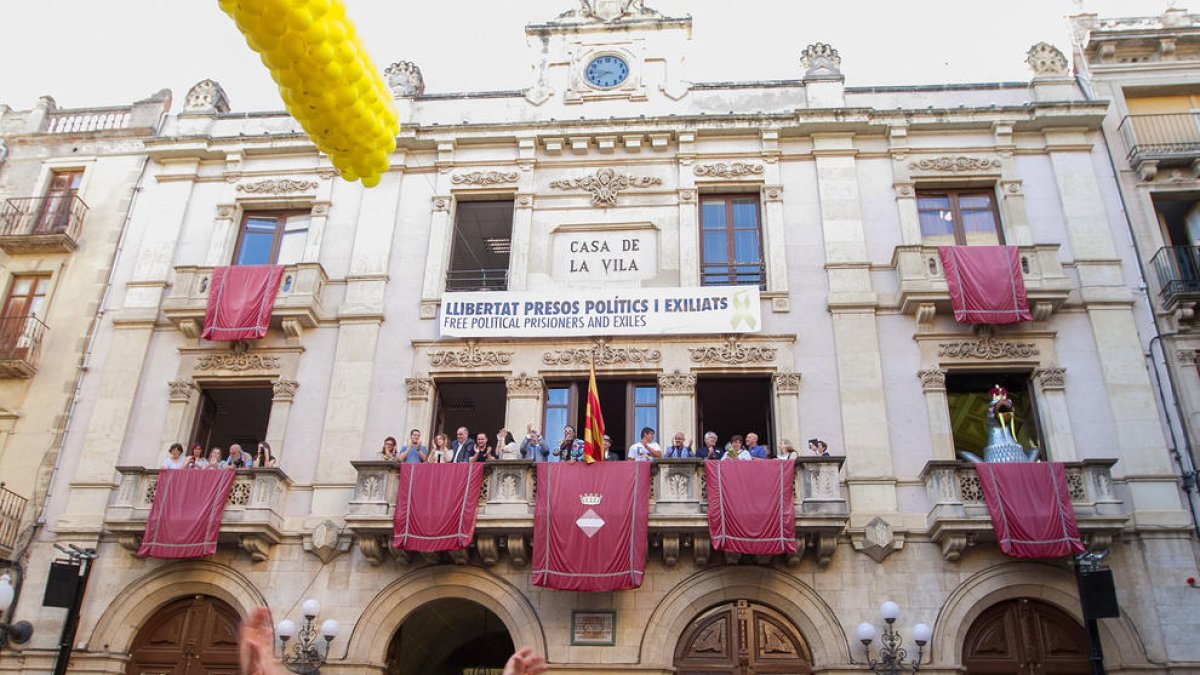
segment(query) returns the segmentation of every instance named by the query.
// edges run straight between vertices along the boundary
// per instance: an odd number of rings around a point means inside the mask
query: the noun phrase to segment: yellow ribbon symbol
[[[744,322],[750,331],[756,329],[757,322],[750,311],[750,300],[745,292],[739,292],[733,296],[732,301],[734,313],[730,320],[732,329],[737,329],[740,323]]]

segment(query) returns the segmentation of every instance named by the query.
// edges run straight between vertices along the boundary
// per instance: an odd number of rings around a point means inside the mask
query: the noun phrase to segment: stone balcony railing
[[[475,540],[470,550],[449,552],[449,560],[464,565],[474,552],[484,565],[493,565],[505,551],[515,566],[526,565],[530,557],[536,490],[536,464],[528,460],[490,462],[486,465],[477,514]],[[664,565],[675,566],[684,552],[690,550],[697,566],[707,565],[712,553],[708,534],[707,499],[704,459],[668,459],[655,461],[652,467],[649,520],[650,549],[660,551]],[[849,517],[847,503],[840,490],[839,473],[843,457],[813,457],[797,461],[794,486],[797,551],[785,557],[786,564],[796,565],[809,548],[822,568],[830,562]],[[346,522],[364,555],[374,564],[381,564],[388,552],[407,562],[409,554],[389,548],[398,477],[395,465],[385,461],[352,461],[358,475]],[[439,562],[440,555],[420,554],[427,562]],[[725,554],[725,560],[736,560],[735,554]]]
[[[235,544],[246,550],[255,562],[268,559],[272,546],[282,540],[284,528],[283,510],[287,492],[292,480],[279,468],[261,468],[257,469],[239,469],[223,512],[219,542]],[[105,531],[115,534],[120,544],[132,552],[138,550],[157,487],[159,470],[134,466],[116,467],[120,475],[120,483],[115,499],[105,512]]]
[[[927,517],[928,534],[933,541],[940,544],[944,558],[949,561],[957,561],[966,548],[985,541],[995,541],[994,530],[976,469],[970,463],[946,460],[935,460],[927,463],[921,474],[932,507]],[[1111,472],[1116,459],[1092,459],[1065,464],[1067,486],[1074,509],[1079,530],[1090,550],[1101,551],[1109,548],[1113,539],[1123,528],[1128,520],[1123,503],[1115,494]]]
[[[290,337],[297,337],[303,329],[316,326],[323,312],[322,297],[328,278],[321,263],[313,262],[285,266],[272,314],[272,324],[280,326]],[[164,300],[162,306],[165,315],[178,329],[190,338],[197,337],[203,324],[214,267],[176,266],[175,280],[170,293]]]
[[[918,314],[918,321],[931,319],[933,315],[924,313],[935,307],[938,313],[950,313],[950,294],[937,246],[910,245],[896,247],[891,264],[895,268],[899,278],[897,305],[905,314]],[[1019,247],[1019,260],[1027,296],[1035,321],[1044,321],[1066,301],[1071,289],[1070,279],[1065,276],[1059,256],[1060,244],[1038,244]]]

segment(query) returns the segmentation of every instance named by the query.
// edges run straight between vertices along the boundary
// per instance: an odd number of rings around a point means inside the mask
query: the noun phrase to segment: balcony
[[[920,308],[933,306],[939,314],[952,314],[948,287],[937,246],[909,245],[896,247],[892,261],[899,277],[898,304],[903,313],[921,315]],[[1060,244],[1038,244],[1019,247],[1019,259],[1028,301],[1035,321],[1044,321],[1066,301],[1071,291],[1071,280],[1065,276],[1059,256]]]
[[[994,530],[976,471],[970,463],[942,460],[929,461],[921,474],[932,507],[927,517],[928,534],[933,541],[940,544],[946,561],[957,561],[967,547],[988,541],[995,541]],[[1123,504],[1115,495],[1111,471],[1116,459],[1093,459],[1066,464],[1066,482],[1075,512],[1079,530],[1090,550],[1099,551],[1109,548],[1113,539],[1123,528],[1129,517],[1124,513]]]
[[[0,481],[0,559],[7,559],[14,551],[27,502],[27,499],[5,488],[4,483]]]
[[[0,213],[0,249],[10,254],[41,253],[71,253],[76,249],[79,236],[88,207],[77,194],[6,199]]]
[[[505,291],[508,287],[508,268],[501,269],[481,269],[451,270],[447,272],[446,285],[446,292]]]
[[[1132,167],[1142,175],[1143,180],[1151,180],[1159,167],[1188,166],[1200,157],[1200,113],[1171,113],[1129,115],[1120,123],[1119,132],[1128,150],[1127,159]]]
[[[36,373],[43,339],[47,327],[37,316],[0,317],[0,378],[13,378],[26,379],[31,377]]]
[[[279,326],[291,337],[297,337],[303,329],[317,326],[323,312],[322,297],[328,278],[320,263],[312,262],[285,266],[272,314],[272,324]],[[205,316],[213,271],[214,267],[176,266],[175,281],[169,294],[162,302],[163,313],[178,329],[190,338],[198,338]]]
[[[390,548],[398,475],[395,465],[384,461],[352,461],[358,475],[346,522],[365,557],[373,564],[382,564],[388,553],[406,563],[414,555],[429,563],[441,562],[443,557],[459,565],[476,560],[487,566],[494,565],[505,552],[516,567],[527,565],[531,553],[533,521],[536,492],[536,463],[526,460],[492,462],[485,465],[474,542],[470,549],[439,554],[412,554]],[[668,459],[655,461],[652,466],[649,527],[650,551],[659,553],[664,564],[674,567],[685,552],[690,551],[697,566],[707,565],[712,555],[708,533],[706,484],[703,459]],[[798,460],[795,474],[794,493],[797,551],[784,557],[786,564],[796,566],[809,549],[820,568],[828,565],[836,549],[838,537],[848,523],[848,506],[840,491],[839,472],[843,457],[815,457]],[[726,562],[736,562],[738,554],[722,554]],[[773,556],[761,556],[758,562],[768,564]]]
[[[1165,311],[1171,312],[1181,305],[1190,305],[1200,302],[1200,248],[1193,246],[1168,246],[1160,249],[1151,260],[1151,265],[1154,269],[1158,280],[1160,300]]]
[[[283,509],[287,492],[291,484],[289,477],[278,468],[236,469],[236,477],[223,513],[219,542],[235,544],[246,550],[255,562],[269,559],[271,547],[282,540],[284,527]],[[105,528],[107,532],[115,534],[122,547],[134,552],[138,550],[157,487],[159,470],[128,466],[116,468],[121,478],[116,497],[105,513]]]

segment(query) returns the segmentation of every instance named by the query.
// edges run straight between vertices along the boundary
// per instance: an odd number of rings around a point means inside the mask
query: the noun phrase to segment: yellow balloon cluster
[[[389,166],[388,157],[395,148],[395,138],[399,130],[398,117],[388,88],[358,39],[341,0],[218,0],[221,9],[234,19],[251,49],[258,53],[276,83],[288,111],[303,127],[319,150],[330,156],[332,162],[347,181],[361,180],[365,187],[374,187]]]

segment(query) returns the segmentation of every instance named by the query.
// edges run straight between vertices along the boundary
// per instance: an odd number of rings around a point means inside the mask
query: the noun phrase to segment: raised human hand
[[[504,668],[503,675],[538,675],[547,671],[544,657],[535,653],[530,648],[526,647],[519,650],[511,656]]]

